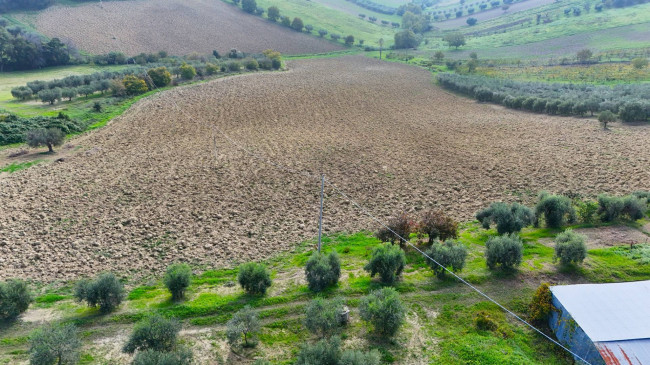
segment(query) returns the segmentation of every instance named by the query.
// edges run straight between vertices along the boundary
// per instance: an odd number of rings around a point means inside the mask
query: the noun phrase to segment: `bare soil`
[[[321,173],[380,218],[402,211],[442,208],[458,219],[468,219],[489,202],[499,200],[531,202],[540,189],[555,192],[575,191],[592,196],[602,192],[621,193],[650,188],[649,151],[650,130],[647,126],[617,127],[605,134],[594,120],[547,116],[500,109],[447,93],[432,84],[430,73],[422,69],[360,57],[290,61],[291,71],[230,77],[195,86],[176,88],[142,100],[106,127],[75,139],[74,144],[84,147],[61,163],[43,163],[0,179],[0,277],[25,277],[45,281],[71,279],[106,269],[136,278],[159,273],[169,262],[184,261],[209,267],[229,265],[246,260],[267,258],[304,240],[316,238],[320,180],[282,171],[246,154],[220,135],[215,126],[258,155],[297,170]],[[374,229],[378,226],[327,187],[324,216],[325,233]]]
[[[83,50],[96,54],[120,51],[131,56],[143,52],[157,52],[163,50],[176,55],[185,55],[193,52],[210,53],[215,49],[223,53],[233,48],[246,52],[260,52],[266,49],[273,49],[287,54],[320,53],[343,49],[340,45],[293,31],[256,16],[247,14],[233,5],[227,4],[219,0],[140,0],[136,1],[106,1],[102,4],[94,3],[71,7],[65,6],[54,6],[40,13],[35,22],[37,29],[49,37],[57,37],[70,40]]]
[[[577,233],[584,234],[587,238],[586,244],[588,248],[592,248],[609,247],[619,245],[627,245],[643,243],[650,243],[650,237],[638,230],[627,226],[611,226],[609,227],[589,228],[573,230]]]

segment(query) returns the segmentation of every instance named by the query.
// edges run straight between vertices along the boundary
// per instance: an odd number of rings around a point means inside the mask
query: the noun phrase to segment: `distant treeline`
[[[647,121],[650,116],[650,83],[630,84],[610,86],[603,85],[553,83],[517,81],[481,76],[443,73],[438,75],[438,82],[446,88],[472,97],[482,102],[493,102],[509,108],[518,109],[553,115],[572,115],[583,116],[588,113],[593,114],[607,110],[618,115],[623,122]]]
[[[0,13],[4,13],[13,11],[30,10],[38,10],[46,8],[53,5],[57,0],[0,0]],[[81,2],[98,1],[100,0],[74,0],[72,1]]]
[[[27,32],[21,28],[17,27],[10,27],[6,28],[7,24],[3,19],[0,19],[0,55],[0,72],[16,70],[25,70],[51,66],[65,65],[70,64],[72,60],[78,58],[78,52],[72,45],[63,43],[57,38],[53,38],[45,43],[39,35]]]
[[[397,12],[397,8],[392,7],[384,5],[374,2],[370,0],[346,0],[353,3],[359,6],[375,12],[391,15],[395,14]]]

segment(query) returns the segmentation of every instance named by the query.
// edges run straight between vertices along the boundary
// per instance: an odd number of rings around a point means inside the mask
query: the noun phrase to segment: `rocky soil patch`
[[[107,269],[133,277],[160,273],[169,262],[182,261],[211,268],[247,260],[267,258],[317,234],[319,179],[284,172],[242,152],[217,132],[216,127],[257,154],[294,169],[326,174],[328,178],[382,219],[400,210],[444,209],[458,219],[467,219],[492,200],[532,202],[539,189],[561,192],[571,190],[589,195],[650,189],[649,151],[650,127],[617,127],[605,134],[594,120],[546,116],[499,109],[446,93],[431,83],[431,76],[426,70],[360,57],[291,61],[289,72],[245,75],[216,80],[206,84],[172,89],[141,101],[108,126],[74,140],[84,148],[61,163],[43,164],[0,178],[0,277],[26,277],[46,281],[70,279]],[[327,187],[324,216],[325,233],[377,228],[375,224]]]

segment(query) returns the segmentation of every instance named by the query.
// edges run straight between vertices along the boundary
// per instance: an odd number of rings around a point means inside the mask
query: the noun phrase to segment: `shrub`
[[[515,234],[507,234],[502,236],[492,237],[486,242],[486,249],[485,253],[487,266],[491,269],[495,269],[499,265],[504,269],[510,269],[520,264],[522,259],[523,249],[523,244],[520,238]]]
[[[426,254],[437,262],[438,264],[428,260],[429,265],[437,276],[439,278],[445,277],[447,271],[443,268],[451,268],[455,272],[461,271],[463,269],[467,255],[467,250],[462,243],[450,240],[443,243],[433,244]]]
[[[477,24],[478,20],[476,18],[470,17],[466,20],[466,23],[470,26],[475,26],[473,25]],[[470,13],[474,13],[472,12],[474,11],[470,12]]]
[[[349,35],[345,37],[344,40],[345,45],[350,46],[354,44],[354,36],[350,35]]]
[[[145,81],[133,75],[126,75],[122,82],[124,86],[126,95],[138,95],[144,93],[148,91],[148,87]]]
[[[180,73],[182,78],[188,80],[190,80],[194,78],[197,74],[196,69],[192,66],[188,64],[185,63],[180,66]]]
[[[458,223],[448,216],[441,210],[431,210],[424,213],[420,222],[418,225],[418,231],[428,235],[428,241],[430,245],[436,238],[444,241],[450,238],[458,238]]]
[[[647,208],[647,200],[644,198],[640,198],[634,195],[630,195],[623,197],[616,197],[605,194],[598,195],[598,201],[599,209],[597,213],[603,222],[611,222],[616,220],[623,216],[627,217],[628,219],[635,220],[642,219]]]
[[[542,283],[537,289],[535,293],[529,306],[529,316],[532,321],[538,323],[546,323],[550,316],[553,309],[552,298],[552,294],[548,283]]]
[[[608,124],[616,121],[616,116],[609,110],[605,110],[599,114],[598,119],[598,120],[603,127],[604,129],[608,129]]]
[[[134,358],[132,365],[188,365],[192,364],[193,355],[191,350],[186,348],[181,348],[174,351],[166,352],[157,351],[150,349],[138,352]]]
[[[26,86],[21,86],[19,87],[13,88],[11,89],[11,93],[13,97],[18,99],[25,100],[33,95],[33,90]]]
[[[485,311],[480,311],[476,313],[474,319],[474,323],[475,327],[479,330],[486,331],[495,331],[499,329],[499,325],[491,316],[489,312]]]
[[[569,229],[557,235],[555,242],[556,242],[554,260],[559,259],[561,264],[564,265],[581,263],[585,259],[587,252],[585,243],[586,237],[576,233]]]
[[[125,96],[126,94],[126,89],[122,81],[120,80],[112,80],[110,84],[110,89],[113,95],[118,97]]]
[[[179,300],[184,297],[185,291],[190,284],[192,271],[190,267],[186,264],[175,264],[168,267],[164,280],[165,285],[168,289],[172,295],[172,300]]]
[[[477,213],[476,216],[477,220],[482,224],[483,228],[488,229],[492,223],[496,224],[497,231],[500,235],[502,234],[518,232],[523,228],[533,223],[534,223],[534,212],[529,208],[517,203],[508,204],[500,202],[493,203],[487,208]]]
[[[242,288],[249,294],[265,294],[268,287],[270,287],[272,283],[270,276],[270,274],[264,265],[260,263],[251,262],[240,265],[238,276],[238,281]]]
[[[70,324],[64,325],[52,325],[48,324],[37,330],[31,335],[29,340],[30,344],[30,364],[34,365],[71,364],[76,364],[79,359],[79,351],[82,345],[76,327]]]
[[[254,364],[252,365],[271,365],[271,364],[268,360],[262,359],[258,359],[252,363]]]
[[[380,353],[376,350],[372,350],[368,352],[363,352],[356,350],[347,350],[343,352],[343,353],[339,362],[340,365],[379,365],[381,361]]]
[[[558,114],[560,101],[556,100],[548,100],[545,107],[547,114],[553,115]]]
[[[303,30],[304,26],[304,24],[300,17],[295,17],[292,22],[290,27],[299,32],[300,32]]]
[[[476,99],[480,102],[488,102],[492,101],[493,94],[491,90],[488,89],[483,87],[479,87],[474,90],[474,94]]]
[[[210,63],[207,63],[206,66],[206,74],[209,75],[213,75],[219,72],[220,68],[218,65]]]
[[[632,59],[631,63],[635,69],[642,69],[647,67],[649,62],[648,63],[648,59],[640,57]]]
[[[364,268],[364,270],[370,272],[370,276],[373,277],[378,273],[382,282],[388,284],[395,282],[404,269],[406,262],[404,251],[398,246],[395,246],[387,243],[379,246],[374,249],[369,263]]]
[[[26,311],[33,300],[32,296],[26,282],[16,279],[12,279],[0,284],[0,321],[9,321],[13,320]]]
[[[243,346],[247,347],[256,345],[255,335],[260,331],[261,327],[257,312],[253,310],[250,306],[247,306],[235,313],[227,323],[226,335],[228,342],[231,346],[238,346],[243,341]]]
[[[165,87],[171,83],[171,74],[164,65],[163,67],[154,68],[147,71],[147,73],[155,87]]]
[[[598,210],[598,203],[594,201],[579,201],[576,205],[576,209],[577,215],[581,222],[589,224],[594,222],[596,214]]]
[[[267,15],[268,19],[274,22],[276,22],[280,17],[280,12],[279,8],[275,6],[272,6],[267,9]]]
[[[280,69],[282,64],[280,59],[273,58],[272,61],[272,68],[276,70]]]
[[[360,310],[360,315],[363,320],[371,323],[378,334],[390,337],[397,333],[404,321],[405,317],[405,310],[400,299],[397,291],[392,288],[383,288],[372,292],[361,299],[359,310]]]
[[[255,0],[243,0],[241,1],[242,5],[242,9],[246,12],[251,14],[255,12],[257,8],[257,5]]]
[[[305,344],[301,346],[297,356],[296,365],[338,365],[341,356],[340,343],[340,337],[334,336],[329,339],[323,339],[313,345],[309,344]]]
[[[538,113],[543,113],[545,110],[547,103],[548,102],[544,99],[536,99],[533,104],[532,107],[532,111]]]
[[[124,289],[122,283],[111,273],[101,273],[95,281],[83,280],[78,282],[75,291],[75,298],[79,301],[86,301],[90,307],[94,307],[99,306],[101,312],[106,313],[111,311],[117,307],[121,303],[124,298]]]
[[[254,71],[258,70],[259,66],[259,63],[254,59],[250,59],[245,62],[245,67],[247,70]]]
[[[157,314],[140,321],[136,324],[131,335],[123,348],[123,352],[128,353],[133,353],[137,350],[140,351],[149,350],[168,352],[175,349],[177,337],[181,327],[180,323],[174,319],[167,319]]]
[[[38,129],[27,132],[25,140],[30,147],[34,148],[47,145],[49,152],[54,152],[53,147],[62,145],[65,139],[65,135],[60,129],[56,128],[41,128],[43,129]]]
[[[563,101],[558,104],[557,112],[562,115],[570,115],[573,110],[573,105],[575,104],[571,101]]]
[[[329,286],[337,283],[341,273],[339,255],[333,250],[328,256],[319,252],[314,252],[306,263],[305,272],[308,284],[310,290],[317,292],[322,290]]]
[[[625,122],[646,121],[647,117],[646,112],[643,107],[643,105],[639,102],[632,101],[624,103],[619,109],[619,116],[622,121]]]
[[[541,192],[538,203],[536,207],[536,213],[537,219],[544,217],[547,227],[554,228],[558,228],[564,225],[566,221],[573,222],[575,219],[575,211],[569,198],[559,195],[552,195],[546,192]]]
[[[324,29],[320,29],[319,28],[318,33],[321,38],[328,34],[328,31]]]
[[[389,219],[387,227],[383,227],[378,230],[375,235],[380,241],[385,242],[389,242],[393,243],[398,242],[402,244],[401,238],[408,239],[414,225],[413,221],[407,213],[402,213],[393,218]]]
[[[328,300],[319,297],[312,300],[307,306],[305,312],[306,316],[305,321],[305,325],[309,331],[321,337],[325,337],[329,335],[341,325],[341,315],[344,305],[342,298],[336,298]]]
[[[241,65],[239,62],[235,61],[230,61],[232,62],[228,62],[226,67],[229,72],[239,72],[241,69]]]

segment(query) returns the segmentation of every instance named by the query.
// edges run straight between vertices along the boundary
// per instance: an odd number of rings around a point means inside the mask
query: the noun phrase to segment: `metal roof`
[[[643,339],[639,340],[614,341],[606,342],[596,342],[595,344],[599,352],[607,365],[637,365],[650,364],[650,339]]]
[[[587,335],[594,342],[616,341],[642,339],[650,339],[650,281],[638,281],[638,282],[598,284],[583,284],[551,287],[551,291]],[[650,345],[650,341],[643,341],[644,351]]]

